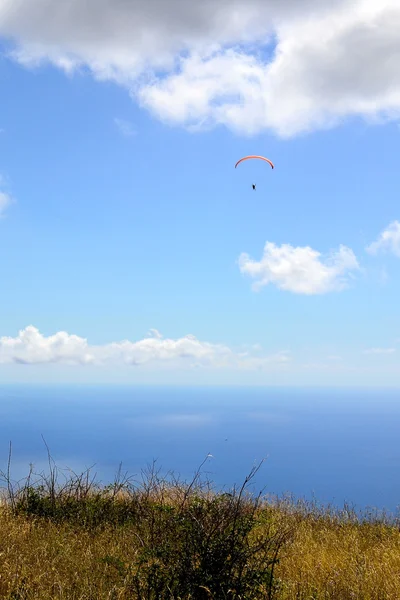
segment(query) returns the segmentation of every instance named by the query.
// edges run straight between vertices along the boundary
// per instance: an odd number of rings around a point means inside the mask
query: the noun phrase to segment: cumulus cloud
[[[159,118],[169,122],[197,129],[220,124],[245,134],[271,130],[284,137],[319,128],[332,127],[353,114],[376,122],[400,118],[400,72],[398,68],[400,56],[400,6],[398,0],[227,0],[206,0],[194,3],[183,0],[85,0],[71,0],[67,3],[44,0],[0,0],[0,34],[12,41],[14,46],[10,55],[23,64],[34,65],[47,61],[68,72],[87,67],[97,79],[111,79],[128,88],[135,99]]]
[[[0,363],[38,364],[47,363],[61,363],[75,365],[90,365],[143,366],[153,363],[160,365],[170,363],[174,367],[187,367],[234,368],[246,370],[263,370],[272,365],[283,364],[289,361],[288,353],[282,351],[272,355],[257,358],[247,353],[237,353],[224,344],[215,344],[198,340],[195,336],[189,335],[176,339],[163,338],[157,330],[151,330],[148,337],[137,341],[126,340],[102,345],[90,345],[85,338],[62,331],[46,337],[35,326],[29,326],[19,332],[16,337],[0,337]]]
[[[14,362],[24,364],[31,364],[65,362],[75,364],[87,364],[94,362],[94,356],[89,350],[87,340],[75,335],[71,335],[62,331],[50,336],[46,337],[41,334],[38,329],[32,326],[28,326],[18,334],[15,338],[9,337],[0,337],[0,363]]]
[[[266,242],[263,255],[260,261],[252,260],[246,252],[241,254],[238,262],[241,273],[249,276],[256,280],[252,289],[257,290],[269,284],[274,284],[280,289],[299,294],[313,295],[342,290],[347,286],[348,275],[351,271],[359,269],[358,262],[352,250],[342,244],[336,252],[332,252],[324,261],[321,257],[321,253],[308,246],[302,247],[294,247],[289,244],[278,246],[271,242]]]
[[[376,254],[381,251],[387,251],[393,253],[395,256],[400,257],[400,222],[396,220],[390,223],[386,229],[382,231],[377,240],[366,247],[366,251],[372,254]]]

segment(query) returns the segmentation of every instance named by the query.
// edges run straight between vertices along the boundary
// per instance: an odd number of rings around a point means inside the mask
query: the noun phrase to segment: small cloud
[[[271,242],[266,242],[264,249],[264,253],[260,261],[252,260],[246,252],[241,254],[238,261],[241,273],[256,279],[253,289],[257,290],[271,283],[280,289],[299,294],[311,295],[322,294],[333,291],[339,291],[345,288],[347,284],[346,275],[349,271],[359,269],[359,265],[353,251],[342,244],[337,251],[330,254],[325,261],[321,260],[321,253],[308,246],[302,247],[294,247],[289,244],[278,246]]]
[[[126,137],[131,137],[136,135],[136,130],[132,124],[128,121],[124,120],[125,119],[114,118],[114,122],[120,133]]]
[[[148,337],[158,339],[162,339],[163,337],[163,336],[157,329],[151,328],[148,333]]]
[[[379,236],[376,241],[375,241],[365,248],[366,252],[376,255],[380,251],[386,252],[390,252],[396,256],[400,258],[400,222],[396,220],[388,225],[386,229],[383,230]]]
[[[363,351],[364,354],[392,354],[397,351],[396,350],[395,348],[371,348]]]

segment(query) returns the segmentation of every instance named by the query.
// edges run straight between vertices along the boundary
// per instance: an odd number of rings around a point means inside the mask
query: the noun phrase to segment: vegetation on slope
[[[249,495],[248,486],[262,464],[253,469],[240,488],[235,488],[228,493],[214,492],[209,482],[201,480],[201,464],[191,483],[183,483],[172,475],[161,477],[154,464],[143,471],[141,481],[135,483],[120,470],[113,485],[102,487],[89,478],[89,470],[79,476],[72,472],[63,485],[58,482],[59,471],[49,454],[50,475],[35,475],[32,468],[23,485],[15,489],[10,476],[10,468],[2,475],[7,487],[7,499],[0,510],[0,597],[11,600],[53,600],[57,598],[68,600],[190,600],[262,600],[400,600],[400,533],[398,521],[381,514],[358,515],[347,507],[340,511],[290,500]]]

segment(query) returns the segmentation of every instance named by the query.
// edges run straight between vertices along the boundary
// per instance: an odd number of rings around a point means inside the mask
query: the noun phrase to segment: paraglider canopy
[[[238,165],[238,164],[245,160],[252,159],[260,159],[265,161],[269,163],[272,169],[274,168],[274,164],[267,158],[262,156],[254,155],[250,155],[242,158],[235,164],[235,169]]]

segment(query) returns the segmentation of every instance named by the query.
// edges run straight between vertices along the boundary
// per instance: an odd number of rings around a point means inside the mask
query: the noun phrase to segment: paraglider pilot
[[[257,185],[253,184],[252,185],[253,190],[256,190],[256,186]]]

